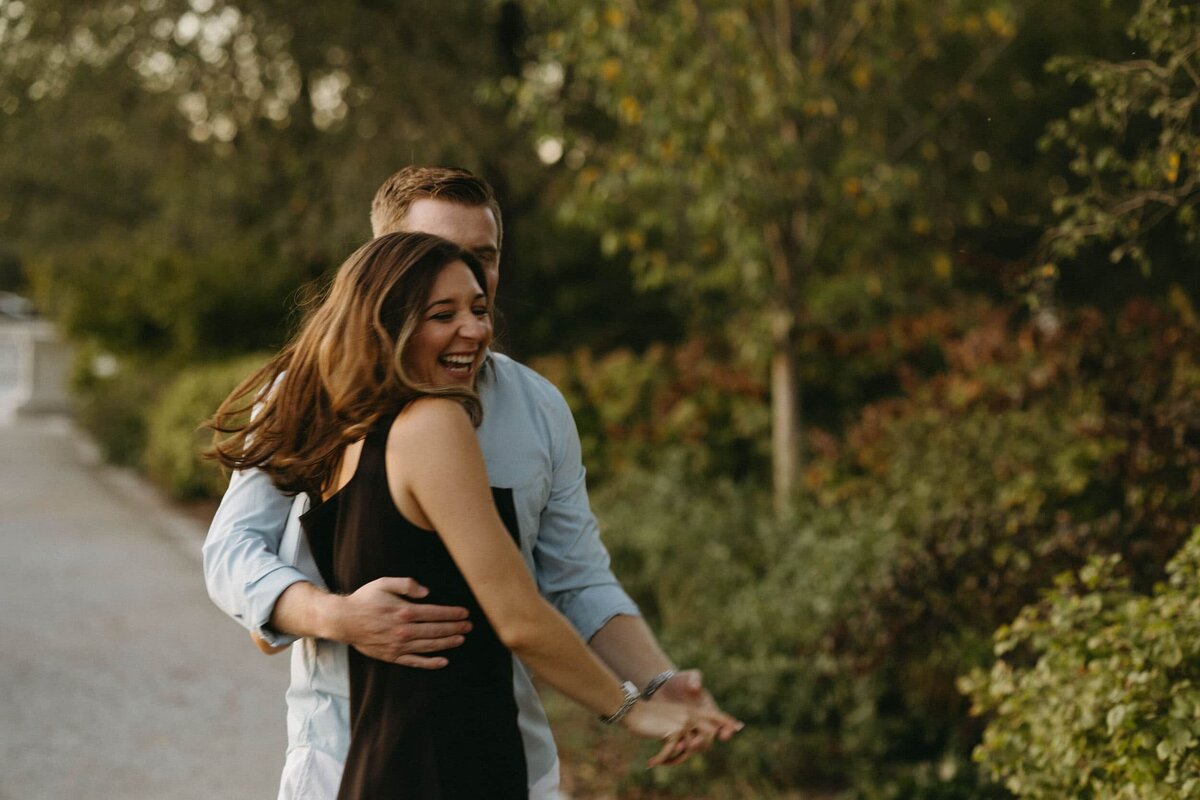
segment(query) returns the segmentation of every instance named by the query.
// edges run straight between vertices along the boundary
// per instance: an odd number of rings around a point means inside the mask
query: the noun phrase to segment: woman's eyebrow
[[[453,299],[441,299],[430,302],[425,308],[424,311],[428,311],[436,306],[446,304],[453,304]]]

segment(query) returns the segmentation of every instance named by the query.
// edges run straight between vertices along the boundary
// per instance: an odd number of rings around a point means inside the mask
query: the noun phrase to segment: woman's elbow
[[[519,655],[530,648],[536,640],[538,632],[538,627],[535,622],[525,616],[518,616],[511,619],[501,621],[493,626],[497,636],[505,647],[512,652]]]
[[[493,620],[493,627],[502,644],[514,654],[521,655],[536,647],[552,629],[555,612],[540,596],[535,595],[526,601],[519,603],[502,613],[496,614]]]

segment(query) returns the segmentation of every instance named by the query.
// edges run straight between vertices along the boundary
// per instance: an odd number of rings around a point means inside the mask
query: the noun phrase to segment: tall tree
[[[773,413],[773,468],[776,503],[783,510],[797,490],[802,468],[802,413],[797,353],[799,328],[845,312],[847,295],[868,301],[901,288],[906,267],[948,274],[951,241],[962,211],[952,204],[951,176],[988,170],[991,157],[959,136],[958,114],[971,103],[978,82],[1016,32],[1013,11],[1004,0],[875,0],[744,3],[738,0],[586,3],[533,0],[525,5],[537,38],[521,82],[512,89],[525,116],[537,122],[543,158],[563,161],[576,175],[573,194],[561,213],[602,230],[609,248],[630,250],[642,286],[667,286],[687,299],[695,322],[724,324],[743,356],[769,370]]]
[[[44,299],[76,333],[101,339],[108,347],[189,358],[277,343],[289,293],[338,262],[369,234],[366,211],[375,188],[390,173],[405,163],[452,163],[474,168],[493,179],[514,216],[539,199],[533,149],[504,125],[504,109],[475,102],[477,87],[515,69],[513,50],[520,34],[503,8],[481,14],[472,2],[383,4],[374,2],[292,4],[267,0],[107,0],[87,4],[56,0],[0,0],[0,233],[27,262]]]

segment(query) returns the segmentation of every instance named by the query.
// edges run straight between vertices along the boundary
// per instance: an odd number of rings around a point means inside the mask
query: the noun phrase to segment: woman
[[[283,491],[307,492],[315,503],[303,523],[329,587],[344,593],[385,575],[407,574],[429,588],[439,603],[466,606],[478,625],[445,669],[429,672],[376,661],[350,649],[351,742],[339,797],[525,798],[526,781],[508,649],[558,690],[636,735],[667,740],[650,764],[669,762],[692,739],[711,739],[720,718],[664,702],[640,703],[631,684],[623,685],[594,657],[562,617],[542,599],[498,511],[474,432],[482,413],[472,388],[491,336],[486,280],[476,259],[449,242],[425,234],[400,233],[383,236],[360,248],[341,268],[328,295],[287,348],[234,391],[215,416],[214,427],[232,435],[216,447],[219,460],[233,469],[256,467],[267,472]],[[244,422],[246,399],[255,397],[271,385],[252,421]]]

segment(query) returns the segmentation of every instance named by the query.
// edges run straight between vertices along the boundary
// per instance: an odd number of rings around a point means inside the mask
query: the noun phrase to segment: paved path
[[[274,798],[285,742],[283,694],[287,678],[287,655],[266,658],[253,649],[246,634],[211,605],[204,590],[199,561],[200,530],[175,516],[120,475],[86,463],[69,428],[60,421],[38,419],[0,428],[0,800],[157,800],[195,800]]]

